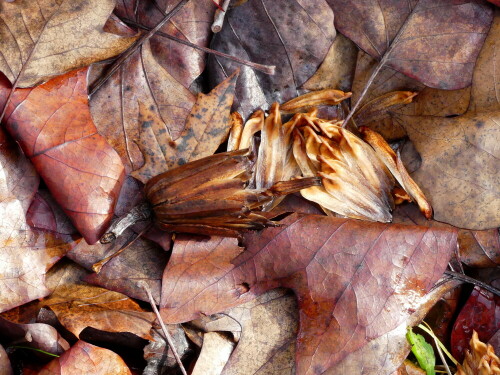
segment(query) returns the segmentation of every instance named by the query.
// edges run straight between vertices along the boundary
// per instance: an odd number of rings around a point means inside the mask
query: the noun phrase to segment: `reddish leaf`
[[[45,284],[45,272],[70,249],[63,241],[57,239],[51,234],[46,233],[30,228],[26,221],[26,213],[33,197],[38,187],[39,178],[31,164],[22,153],[18,146],[8,138],[4,131],[0,129],[0,215],[1,219],[0,224],[0,311],[4,311],[48,294],[49,292]]]
[[[132,374],[121,357],[112,351],[89,344],[83,341],[78,341],[71,349],[67,351],[60,357],[48,363],[39,373],[41,375],[50,375],[61,374],[59,375],[80,374],[107,375],[127,375]]]
[[[272,76],[257,72],[247,67],[242,67],[236,94],[235,107],[244,118],[260,107],[267,109],[275,101],[284,102],[297,96],[299,87],[314,74],[326,55],[336,33],[333,24],[333,15],[325,0],[315,0],[261,1],[249,1],[227,12],[222,30],[213,37],[212,48],[228,54],[263,64],[276,65],[276,74]],[[214,58],[209,60],[213,83],[220,83],[240,66],[226,59]]]
[[[88,243],[95,243],[103,233],[112,217],[113,211],[124,176],[123,166],[117,154],[97,132],[90,116],[86,92],[87,86],[87,68],[61,76],[33,89],[20,89],[16,90],[4,121],[9,131],[20,144],[24,152],[31,160],[53,195]],[[2,92],[4,96],[9,89],[4,83]]]
[[[375,58],[381,59],[386,52],[390,51],[386,65],[422,82],[427,86],[445,89],[458,89],[468,86],[471,82],[474,65],[491,23],[492,17],[492,8],[480,0],[455,1],[451,0],[424,0],[407,2],[398,0],[368,1],[353,2],[345,0],[328,0],[335,13],[335,24],[339,31],[350,38],[361,48]],[[397,40],[394,39],[401,28],[401,32]]]
[[[165,69],[179,82],[185,87],[189,87],[202,72],[205,64],[205,53],[166,38],[159,34],[164,33],[169,34],[198,45],[207,47],[211,34],[210,28],[216,6],[209,0],[189,1],[166,25],[161,28],[160,32],[151,38],[151,48],[156,61]],[[154,2],[135,0],[124,0],[118,2],[115,11],[120,18],[137,22],[142,25],[151,28],[161,21],[164,17],[179,1],[175,0],[158,0]]]
[[[248,248],[243,252],[234,239],[213,238],[207,241],[177,240],[164,276],[161,304],[162,317],[169,323],[187,321],[205,314],[216,313],[254,298],[267,290],[282,286],[293,288],[298,297],[300,314],[300,330],[297,342],[297,374],[332,373],[357,373],[376,374],[392,372],[401,364],[408,350],[404,336],[408,325],[416,323],[435,300],[439,290],[427,294],[446,267],[450,254],[456,246],[456,234],[450,230],[382,224],[310,215],[303,217],[293,215],[283,221],[285,226],[247,234],[243,239]]]
[[[465,349],[469,349],[469,342],[472,337],[473,329],[477,332],[481,341],[486,342],[500,329],[500,297],[494,296],[491,292],[475,287],[465,305],[460,312],[455,322],[451,336],[451,346],[453,356],[461,363],[465,353]]]

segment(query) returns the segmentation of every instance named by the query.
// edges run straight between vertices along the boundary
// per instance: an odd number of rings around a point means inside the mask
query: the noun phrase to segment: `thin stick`
[[[183,375],[187,375],[187,373],[178,354],[174,345],[173,340],[165,325],[157,308],[150,289],[148,284],[141,280],[139,285],[144,289],[147,294],[152,308],[161,326],[163,332],[169,345],[180,368]]]
[[[204,52],[228,59],[238,63],[244,65],[248,66],[254,69],[270,75],[275,75],[276,66],[272,65],[265,65],[256,63],[243,59],[218,51],[205,47],[197,45],[185,40],[181,39],[169,34],[159,31],[156,35],[175,41],[179,43],[193,48]],[[149,28],[141,24],[129,19],[124,18],[123,21],[127,24],[145,30],[150,30]]]
[[[463,282],[472,284],[480,287],[481,288],[486,290],[498,296],[500,296],[500,290],[487,284],[483,282],[463,274],[451,271],[445,271],[445,273],[453,278],[457,279]]]
[[[211,29],[213,33],[217,33],[221,31],[224,21],[225,17],[229,4],[231,0],[224,0],[223,4],[221,9],[216,9],[214,17],[214,21],[211,27]]]
[[[103,77],[102,77],[94,84],[89,93],[89,96],[93,94],[107,81],[130,56],[156,33],[159,29],[182,9],[182,7],[190,0],[181,0],[156,26],[143,35],[131,46],[118,57]]]

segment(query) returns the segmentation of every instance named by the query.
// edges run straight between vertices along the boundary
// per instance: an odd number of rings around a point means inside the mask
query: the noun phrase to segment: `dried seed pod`
[[[325,89],[311,92],[300,96],[289,101],[285,103],[281,106],[281,111],[288,113],[293,113],[302,112],[309,109],[313,107],[324,105],[336,105],[347,98],[351,97],[352,93],[348,92],[346,93],[342,91],[333,89]]]

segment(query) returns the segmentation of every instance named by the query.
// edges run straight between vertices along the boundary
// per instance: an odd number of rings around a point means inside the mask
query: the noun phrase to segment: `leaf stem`
[[[187,373],[178,354],[174,345],[173,340],[165,325],[157,308],[150,289],[146,282],[140,280],[140,286],[144,289],[147,294],[152,308],[161,326],[163,332],[169,345],[180,368],[183,375],[187,375]]]
[[[169,34],[159,31],[155,34],[157,35],[166,38],[201,51],[218,56],[231,60],[240,64],[248,66],[254,69],[270,75],[275,75],[276,66],[272,65],[266,65],[253,62],[243,59],[218,51],[205,47],[197,45],[188,41],[181,39]],[[150,30],[148,27],[129,19],[124,18],[123,21],[129,25],[146,30]]]
[[[155,27],[151,29],[146,33],[140,36],[138,40],[118,57],[104,76],[101,77],[93,86],[89,91],[89,97],[93,94],[108,80],[129,57],[139,48],[147,41],[167,22],[180,11],[185,4],[191,0],[181,0]]]

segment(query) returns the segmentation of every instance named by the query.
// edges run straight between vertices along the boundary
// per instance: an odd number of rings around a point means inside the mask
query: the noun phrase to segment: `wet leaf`
[[[0,29],[2,43],[0,48],[3,58],[0,63],[0,70],[13,82],[21,74],[18,87],[28,87],[39,83],[49,78],[89,64],[115,56],[131,45],[135,38],[125,38],[103,31],[102,27],[111,13],[115,4],[115,0],[43,0],[34,2],[27,0],[20,0],[13,2],[2,2],[0,9],[0,18],[2,22]]]
[[[200,46],[207,46],[211,35],[210,28],[216,6],[209,0],[190,1],[165,25],[160,30],[150,41],[153,57],[176,80],[185,87],[189,87],[201,73],[205,65],[205,54],[195,49],[163,37],[160,33],[166,33]],[[124,20],[132,20],[144,26],[152,28],[158,24],[171,9],[177,4],[179,0],[159,0],[152,2],[133,0],[118,1],[115,13]]]
[[[300,217],[293,215],[284,220],[282,228],[269,228],[260,233],[250,233],[244,236],[245,252],[234,239],[213,238],[206,241],[182,240],[176,241],[172,256],[164,274],[161,307],[162,316],[167,323],[188,321],[203,314],[216,313],[250,300],[268,290],[281,286],[292,288],[298,296],[300,314],[300,330],[298,335],[296,364],[298,374],[328,373],[360,373],[362,368],[368,374],[390,373],[397,369],[410,349],[405,344],[406,327],[421,319],[441,292],[439,288],[426,295],[445,269],[448,259],[457,243],[453,231],[363,222],[355,220],[310,216]]]
[[[88,243],[95,243],[103,233],[112,217],[114,208],[124,177],[124,169],[119,157],[102,136],[98,134],[90,115],[87,99],[87,69],[81,69],[56,78],[33,89],[17,89],[11,103],[8,107],[4,121],[8,130],[19,143],[35,167],[56,200]],[[3,85],[2,96],[10,89]]]
[[[142,182],[145,183],[154,177],[170,169],[201,158],[212,155],[223,141],[228,137],[231,128],[230,119],[230,109],[233,102],[235,86],[238,75],[238,71],[215,88],[208,94],[199,94],[196,102],[192,108],[183,131],[177,139],[173,140],[169,135],[163,122],[150,108],[140,105],[141,140],[139,144],[145,159],[144,165],[139,169],[134,171],[132,175]]]
[[[195,101],[195,96],[177,81],[156,60],[151,49],[150,43],[146,41],[141,48],[130,57],[90,99],[90,107],[93,119],[100,134],[104,136],[120,155],[128,173],[143,166],[143,157],[137,144],[140,140],[141,126],[140,104],[149,109],[163,124],[163,128],[175,141],[184,129],[184,124]],[[97,70],[97,66],[93,66],[91,72],[93,73]]]
[[[363,1],[354,3],[344,0],[327,0],[335,12],[335,24],[338,30],[352,40],[362,49],[373,57],[380,59],[385,58],[385,65],[418,80],[428,86],[443,89],[458,89],[468,86],[471,82],[474,65],[491,23],[492,17],[492,8],[481,1],[473,0],[456,2],[449,0],[426,0],[403,2],[396,0],[387,0],[380,2]]]
[[[26,221],[26,216],[30,203],[38,188],[39,178],[31,164],[22,153],[18,146],[1,129],[0,134],[0,217],[0,279],[0,311],[5,311],[35,299],[43,297],[49,293],[45,283],[45,272],[69,250],[70,246],[50,234],[31,228]]]
[[[453,356],[460,362],[464,359],[465,352],[469,347],[469,341],[471,340],[473,331],[476,331],[481,341],[487,342],[500,328],[500,297],[494,296],[491,292],[475,287],[462,309],[457,317],[451,333],[451,347]]]
[[[64,374],[74,374],[81,373],[99,375],[127,375],[132,374],[130,370],[126,365],[122,358],[110,350],[98,347],[82,341],[79,341],[74,345],[59,358],[53,360],[46,365],[39,373],[41,375]]]
[[[298,90],[314,73],[325,57],[335,37],[335,30],[333,26],[333,14],[325,0],[314,1],[308,0],[279,1],[260,0],[249,1],[240,6],[228,11],[222,31],[214,36],[211,47],[222,52],[258,63],[277,66],[276,74],[271,76],[242,67],[234,108],[245,118],[258,108],[267,109],[274,102],[284,102],[298,95]],[[210,58],[209,65],[212,81],[217,84],[222,81],[239,67],[234,62],[216,58]]]

